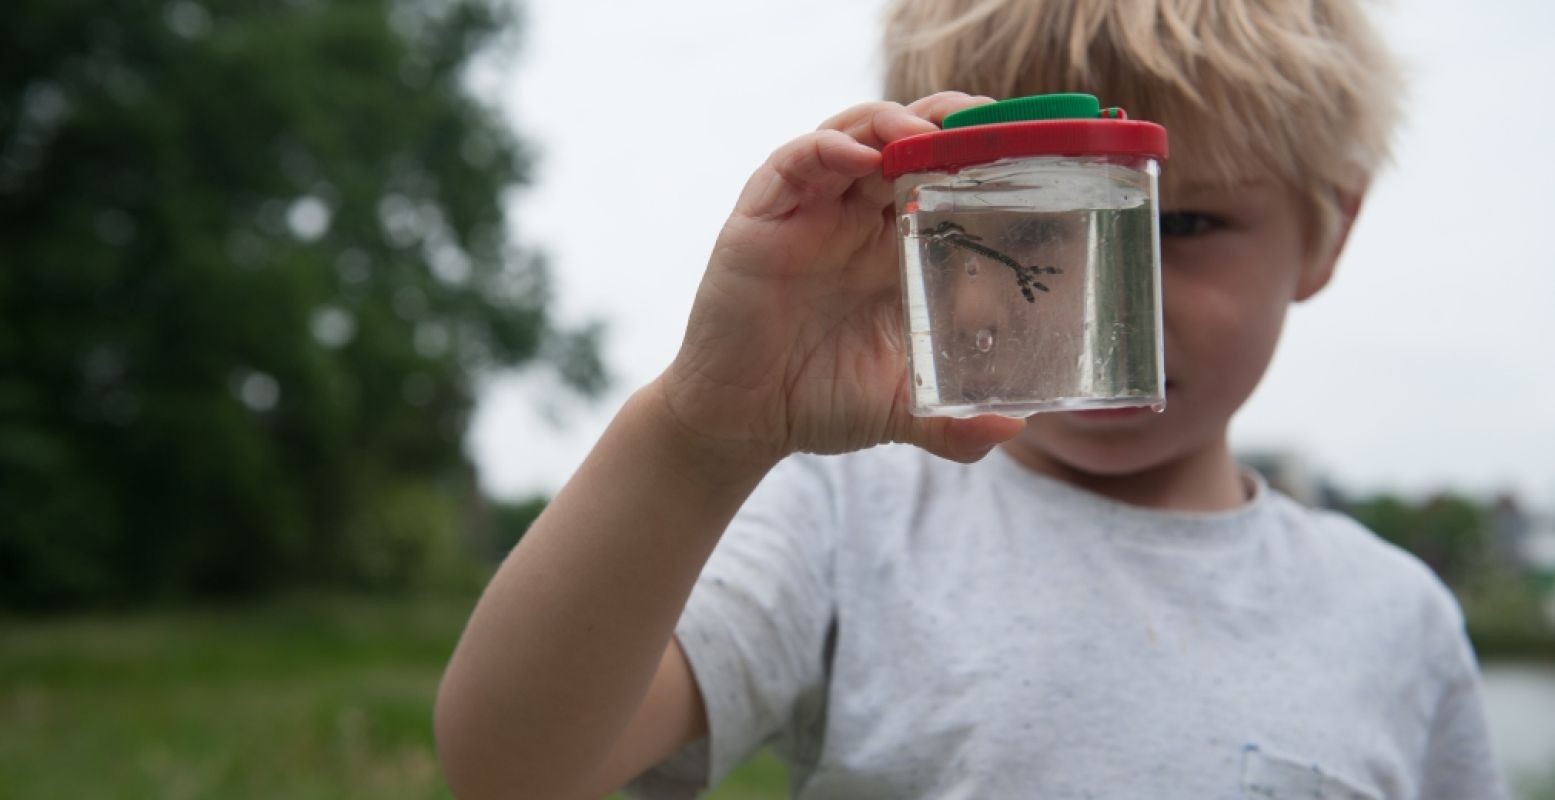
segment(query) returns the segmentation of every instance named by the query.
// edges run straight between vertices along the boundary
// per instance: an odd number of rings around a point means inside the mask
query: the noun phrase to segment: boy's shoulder
[[[1269,490],[1287,540],[1295,549],[1295,557],[1305,562],[1319,589],[1314,592],[1314,600],[1330,597],[1344,598],[1343,605],[1360,616],[1388,618],[1395,633],[1410,633],[1423,639],[1415,644],[1442,656],[1458,649],[1464,634],[1464,618],[1454,594],[1419,557],[1382,537],[1349,516],[1335,510],[1308,507],[1280,493]]]
[[[1337,510],[1307,506],[1271,488],[1269,501],[1274,504],[1279,518],[1292,534],[1306,540],[1331,568],[1343,574],[1368,578],[1368,583],[1396,589],[1407,589],[1440,600],[1451,600],[1451,593],[1430,568],[1414,554],[1385,539],[1353,518]]]

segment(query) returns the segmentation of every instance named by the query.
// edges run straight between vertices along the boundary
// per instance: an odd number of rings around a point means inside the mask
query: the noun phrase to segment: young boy
[[[781,148],[753,175],[715,247],[679,353],[669,369],[630,399],[587,460],[492,580],[452,660],[438,699],[441,762],[459,797],[599,797],[628,782],[645,797],[691,797],[764,744],[790,761],[796,797],[1502,798],[1489,750],[1473,657],[1451,596],[1418,562],[1341,517],[1302,508],[1235,464],[1226,440],[1229,421],[1268,367],[1287,307],[1325,287],[1370,178],[1384,159],[1395,93],[1392,65],[1352,2],[898,0],[888,16],[888,95],[913,102],[857,105]],[[890,189],[880,176],[880,148],[988,98],[1083,90],[1169,128],[1173,149],[1163,177],[1163,283],[1168,401],[1166,412],[1043,413],[1027,420],[911,418]]]

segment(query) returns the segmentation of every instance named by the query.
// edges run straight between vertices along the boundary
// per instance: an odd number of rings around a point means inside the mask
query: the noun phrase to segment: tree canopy
[[[0,50],[0,605],[29,606],[251,590],[293,581],[403,581],[439,558],[472,500],[475,482],[462,447],[478,375],[491,370],[543,364],[586,393],[603,382],[593,329],[564,330],[546,313],[550,295],[543,261],[509,241],[503,198],[527,176],[527,155],[493,110],[466,91],[466,72],[480,53],[510,47],[516,26],[507,9],[479,0],[414,3],[391,0],[92,0],[14,0]]]

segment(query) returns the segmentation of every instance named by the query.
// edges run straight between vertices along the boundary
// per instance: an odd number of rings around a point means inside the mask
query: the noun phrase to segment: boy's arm
[[[697,296],[682,347],[666,373],[631,398],[583,464],[502,565],[473,614],[440,687],[436,717],[439,754],[451,785],[460,797],[580,797],[601,794],[706,733],[701,700],[671,633],[699,571],[734,514],[767,471],[792,451],[845,452],[888,441],[909,441],[944,457],[970,462],[1019,432],[1022,422],[995,417],[960,420],[914,418],[909,414],[891,189],[879,175],[880,146],[933,128],[944,115],[984,100],[947,92],[907,106],[879,102],[855,107],[781,148],[751,177],[719,239]]]
[[[1482,680],[1472,645],[1468,637],[1461,609],[1444,585],[1436,583],[1437,592],[1442,646],[1427,662],[1444,678],[1427,733],[1419,797],[1423,800],[1446,800],[1471,797],[1486,800],[1506,800],[1509,792],[1493,751],[1482,691]]]
[[[1459,676],[1447,688],[1439,702],[1428,738],[1420,796],[1421,800],[1447,800],[1470,797],[1486,800],[1503,800],[1509,795],[1493,753],[1477,676],[1471,663],[1469,670]]]
[[[671,632],[698,573],[728,521],[766,470],[757,465],[720,464],[695,451],[666,416],[656,383],[633,395],[568,485],[554,499],[499,570],[475,610],[440,686],[436,717],[439,756],[450,784],[458,798],[599,797],[706,733],[702,700]]]

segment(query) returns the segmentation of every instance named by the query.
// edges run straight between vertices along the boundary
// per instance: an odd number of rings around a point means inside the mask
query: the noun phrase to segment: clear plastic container
[[[922,416],[1026,415],[1044,411],[1164,405],[1158,209],[1159,160],[1165,156],[1165,133],[1158,125],[1125,120],[1116,108],[1104,112],[1090,95],[1048,96],[1005,102],[1027,106],[1014,114],[1052,113],[1052,98],[1060,97],[1059,111],[1072,110],[1077,96],[1089,102],[1072,116],[1004,119],[1009,110],[984,105],[980,119],[941,131],[892,144],[886,151],[886,176],[894,178],[914,414]]]

